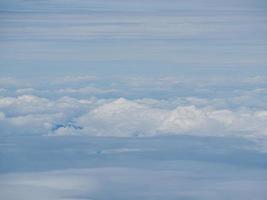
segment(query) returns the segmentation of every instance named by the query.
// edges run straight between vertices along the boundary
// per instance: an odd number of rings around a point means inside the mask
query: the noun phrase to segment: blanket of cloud
[[[122,137],[188,134],[193,135],[228,136],[235,136],[267,139],[267,128],[266,91],[267,79],[263,76],[239,78],[223,77],[221,82],[218,78],[193,79],[182,77],[160,77],[149,80],[141,77],[129,77],[126,81],[117,77],[109,80],[102,78],[88,76],[64,77],[47,80],[41,80],[32,82],[20,79],[1,78],[0,117],[0,129],[2,135],[17,134],[66,135],[111,136]]]

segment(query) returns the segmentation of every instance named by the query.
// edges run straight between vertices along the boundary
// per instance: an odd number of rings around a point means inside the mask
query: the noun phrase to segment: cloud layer
[[[197,77],[113,77],[105,78],[86,76],[73,76],[34,80],[17,79],[4,77],[0,79],[0,126],[1,134],[75,135],[106,136],[127,137],[138,136],[145,137],[150,136],[183,134],[220,136],[224,135],[262,138],[267,136],[267,79],[263,76],[239,77],[228,77],[224,76],[203,78]]]
[[[197,107],[195,104],[170,106],[177,104],[177,102],[157,100],[155,99],[143,99],[131,100],[123,98],[113,99],[78,99],[67,97],[63,97],[55,100],[28,95],[14,97],[5,97],[0,99],[0,128],[2,134],[32,134],[55,135],[78,135],[82,134],[94,136],[117,136],[121,137],[138,136],[148,136],[181,134],[204,135],[210,135],[217,136],[226,135],[260,137],[267,137],[267,111],[261,110],[251,110],[247,108],[241,108],[233,110],[227,109],[217,109],[206,107]]]

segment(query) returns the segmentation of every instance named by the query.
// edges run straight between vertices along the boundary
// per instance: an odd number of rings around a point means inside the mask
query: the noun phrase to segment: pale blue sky
[[[262,0],[236,0],[216,1],[212,0],[162,1],[158,0],[132,1],[113,0],[109,1],[89,0],[90,1],[58,0],[27,1],[19,0],[1,0],[0,5],[0,75],[19,76],[36,75],[40,76],[47,75],[59,75],[96,74],[101,75],[108,74],[118,74],[129,75],[136,74],[149,75],[153,74],[158,75],[192,73],[200,74],[215,73],[236,73],[259,74],[266,73],[267,55],[267,3]]]

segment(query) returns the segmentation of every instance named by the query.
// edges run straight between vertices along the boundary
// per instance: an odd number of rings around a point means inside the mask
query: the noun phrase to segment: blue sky
[[[79,200],[83,199],[98,200],[174,199],[193,200],[265,200],[267,195],[267,50],[267,3],[263,0],[122,0],[0,0],[0,199],[11,200]]]

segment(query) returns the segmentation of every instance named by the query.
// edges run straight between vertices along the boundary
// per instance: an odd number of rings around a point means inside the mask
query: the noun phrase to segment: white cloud
[[[133,101],[129,101],[121,98],[110,103],[106,103],[94,109],[87,114],[81,117],[77,120],[79,124],[87,129],[88,134],[103,135],[127,136],[131,136],[137,134],[154,134],[155,128],[152,127],[156,125],[156,123],[160,123],[162,115],[162,111],[156,109],[152,110],[148,107],[139,103]]]
[[[77,112],[83,110],[85,105],[87,106],[88,103],[90,103],[90,100],[86,101],[81,101],[77,99],[68,97],[63,97],[56,100],[51,100],[47,98],[42,98],[37,96],[29,95],[21,95],[23,96],[13,97],[6,97],[0,98],[0,109],[10,116],[17,116],[31,114],[57,113],[64,112]]]
[[[38,113],[44,111],[46,111],[51,105],[48,99],[42,98],[35,96],[28,95],[24,95],[16,98],[10,97],[1,98],[0,101],[0,107],[1,109],[5,109],[10,112],[15,113],[21,114]]]
[[[245,77],[215,77],[210,77],[206,79],[193,77],[153,77],[146,79],[142,77],[111,77],[107,80],[102,80],[96,77],[86,76],[58,77],[45,82],[42,80],[29,82],[10,78],[2,78],[0,82],[6,86],[4,96],[0,96],[0,128],[2,134],[31,133],[54,135],[78,135],[83,134],[97,136],[147,136],[177,134],[212,135],[226,135],[262,137],[267,136],[266,97],[266,80],[265,76]],[[92,97],[99,93],[102,97]],[[70,97],[64,95],[72,95]]]
[[[2,134],[33,134],[50,134],[56,126],[61,125],[67,124],[74,118],[81,115],[88,110],[93,101],[87,100],[80,100],[68,97],[63,97],[59,99],[55,100],[50,100],[46,98],[41,98],[36,96],[26,95],[16,97],[8,97],[0,98],[0,129]]]
[[[239,110],[235,111],[227,110],[200,109],[194,106],[179,106],[174,109],[165,109],[155,108],[145,104],[120,98],[121,99],[106,103],[92,110],[85,115],[77,119],[77,123],[84,128],[83,132],[90,135],[113,136],[149,136],[171,134],[182,134],[205,135],[212,135],[216,136],[220,135],[251,136],[267,136],[267,127],[266,123],[267,119],[266,111],[259,111]]]
[[[64,97],[54,100],[27,95],[16,97],[8,97],[0,98],[0,128],[3,133],[29,133],[55,135],[78,135],[82,134],[96,136],[114,136],[119,137],[142,136],[168,135],[179,134],[206,135],[220,136],[223,135],[229,135],[249,137],[263,137],[267,136],[267,110],[253,110],[246,108],[241,108],[233,110],[227,109],[217,109],[210,107],[196,106],[200,100],[190,99],[190,105],[179,104],[176,99],[172,100],[141,99],[135,100],[128,100],[123,98],[115,99],[77,99],[68,97]]]
[[[22,89],[18,89],[17,88],[16,93],[20,95],[22,94],[23,95],[27,94],[31,94],[35,92],[35,89],[33,88],[20,88]]]

